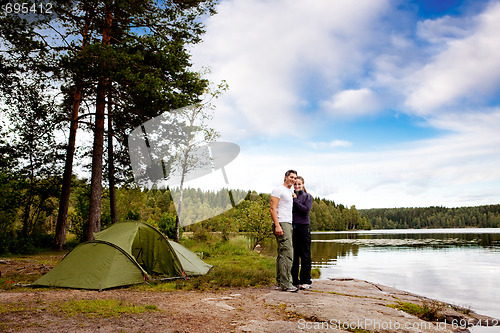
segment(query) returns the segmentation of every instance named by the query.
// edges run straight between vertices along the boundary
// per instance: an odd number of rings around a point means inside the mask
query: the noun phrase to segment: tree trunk
[[[180,191],[179,196],[179,201],[178,205],[176,218],[175,223],[175,230],[174,239],[175,243],[180,241],[180,218],[182,209],[183,195],[183,187],[184,177],[182,177],[182,179],[179,190]]]
[[[182,172],[180,185],[179,190],[179,201],[177,209],[177,214],[175,224],[175,229],[174,240],[175,242],[179,242],[180,238],[180,217],[182,212],[183,196],[184,187],[185,175],[187,174],[188,162],[189,153],[191,148],[188,146],[184,154],[182,168]]]
[[[92,158],[92,172],[91,179],[90,200],[89,221],[86,236],[86,240],[89,241],[94,239],[93,233],[100,231],[102,184],[103,156],[104,136],[104,125],[105,91],[106,79],[100,79],[97,88],[96,115],[94,133],[94,140]]]
[[[115,179],[114,175],[115,171],[114,160],[113,135],[112,107],[112,95],[110,91],[108,94],[108,117],[107,115],[108,123],[108,174],[109,188],[110,206],[110,210],[112,224],[117,222],[116,192],[115,187]]]
[[[68,145],[66,153],[65,169],[63,175],[61,194],[59,205],[59,209],[56,226],[55,243],[55,249],[61,251],[66,242],[67,222],[67,216],[71,189],[72,171],[75,149],[76,136],[78,125],[78,116],[82,95],[82,88],[80,85],[76,85],[74,90],[73,97],[72,112]]]
[[[31,179],[29,188],[27,192],[25,205],[23,214],[22,223],[22,228],[21,233],[23,237],[27,238],[30,236],[32,228],[31,226],[30,213],[32,202],[34,189],[33,191],[33,179]]]
[[[89,218],[86,236],[86,240],[90,241],[94,239],[93,233],[100,231],[101,225],[101,208],[102,186],[103,153],[104,141],[104,130],[106,99],[108,80],[105,76],[98,79],[96,102],[96,115],[94,133],[94,140],[92,158],[92,168],[90,202]],[[105,46],[109,45],[111,37],[112,11],[112,6],[108,4],[105,10],[105,23],[102,38],[102,44]],[[106,67],[105,60],[101,66]]]
[[[29,187],[26,193],[26,198],[23,216],[22,221],[22,228],[21,232],[22,236],[27,238],[30,236],[32,228],[31,225],[31,221],[30,216],[31,206],[33,202],[34,190],[34,185],[35,177],[33,167],[33,161],[31,153],[30,156],[30,164],[29,168],[30,170],[29,183]]]
[[[82,83],[77,81],[74,88],[69,138],[66,154],[65,166],[63,176],[61,194],[60,198],[58,215],[56,224],[55,245],[56,250],[61,251],[66,243],[67,219],[71,189],[72,171],[75,150],[76,136],[78,125],[78,118],[83,92]],[[93,18],[93,12],[89,7],[86,11],[85,23],[82,32],[82,46],[81,50],[84,51],[88,45],[90,24]]]

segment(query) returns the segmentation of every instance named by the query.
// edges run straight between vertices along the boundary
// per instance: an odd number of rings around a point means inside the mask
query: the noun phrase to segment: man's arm
[[[278,221],[278,215],[277,210],[278,204],[280,200],[279,198],[272,196],[271,195],[270,204],[270,211],[271,217],[275,227],[275,233],[278,237],[279,236],[283,235],[283,231]]]

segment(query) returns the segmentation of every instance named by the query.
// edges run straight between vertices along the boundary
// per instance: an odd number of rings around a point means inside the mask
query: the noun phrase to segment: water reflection
[[[357,256],[359,249],[359,245],[355,244],[336,242],[313,242],[311,245],[311,256],[314,267],[322,267],[326,264],[329,265],[336,264],[337,257],[344,257],[352,255]]]
[[[500,318],[500,289],[497,281],[500,274],[500,229],[435,229],[433,230],[392,230],[353,232],[313,233],[311,250],[313,266],[321,268],[321,279],[336,277],[352,277],[383,284],[452,303],[468,307],[478,312]]]
[[[451,244],[461,246],[477,245],[487,247],[500,245],[500,229],[454,229],[448,230],[444,229],[430,230],[412,230],[397,230],[354,232],[321,232],[313,233],[313,241],[317,242],[328,241],[343,241],[341,242],[357,241],[362,244],[364,240],[367,244],[374,243],[383,246],[391,246],[395,244],[390,241],[399,240],[397,241],[405,240],[408,244],[425,245],[434,245]],[[383,243],[384,239],[388,243]],[[377,242],[372,240],[380,240]]]
[[[313,262],[319,266],[325,263],[335,263],[337,258],[352,255],[357,256],[360,247],[387,247],[388,250],[400,250],[403,248],[432,248],[439,249],[461,247],[480,247],[489,248],[494,251],[498,251],[500,247],[500,230],[496,229],[452,229],[448,230],[438,229],[436,230],[397,230],[375,231],[353,232],[325,232],[313,233],[311,250]]]

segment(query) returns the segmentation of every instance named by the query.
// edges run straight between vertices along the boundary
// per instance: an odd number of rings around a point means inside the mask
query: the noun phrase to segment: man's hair
[[[296,174],[296,175],[298,174],[297,171],[291,169],[287,171],[286,170],[285,177],[285,181],[287,177],[292,173]]]

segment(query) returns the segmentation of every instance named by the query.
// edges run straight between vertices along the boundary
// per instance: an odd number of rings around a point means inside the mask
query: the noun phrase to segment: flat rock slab
[[[294,313],[297,317],[296,328],[300,331],[326,332],[363,330],[371,332],[467,332],[466,328],[460,327],[460,323],[476,323],[481,320],[482,325],[488,324],[488,320],[491,325],[498,323],[496,320],[454,307],[448,304],[433,300],[407,292],[357,279],[341,279],[337,280],[315,281],[311,290],[302,290],[296,293],[272,291],[263,296],[267,304],[284,307],[287,312]],[[426,321],[390,306],[398,304],[397,302],[433,306],[439,309],[439,321]],[[444,317],[448,323],[443,322]]]

